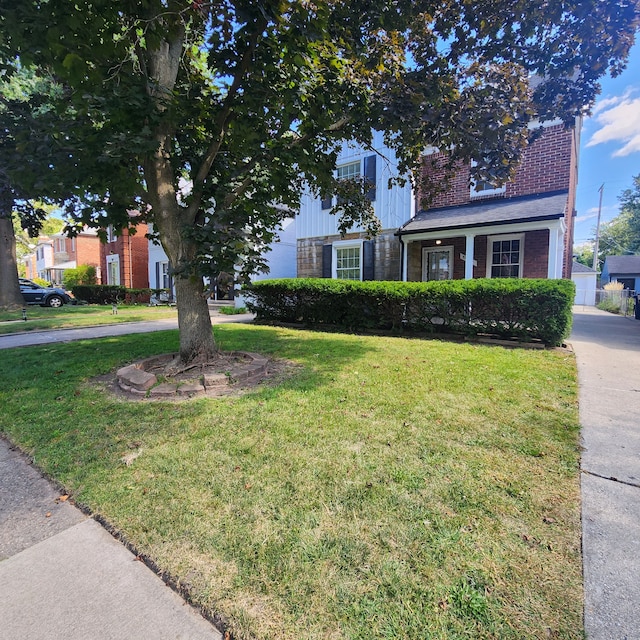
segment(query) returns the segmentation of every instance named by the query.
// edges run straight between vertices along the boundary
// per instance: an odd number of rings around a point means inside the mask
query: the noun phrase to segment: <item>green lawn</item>
[[[235,398],[136,403],[113,399],[87,381],[144,355],[176,350],[176,331],[3,351],[0,378],[1,430],[35,457],[36,464],[62,483],[74,497],[114,526],[133,546],[174,579],[205,612],[225,618],[236,639],[462,639],[583,638],[578,465],[579,458],[575,363],[572,355],[556,351],[529,351],[468,344],[312,332],[233,324],[214,327],[222,348],[260,351],[298,363],[293,377]]]
[[[66,305],[58,309],[32,305],[26,307],[27,321],[22,321],[22,311],[8,312],[0,312],[0,334],[28,331],[40,331],[44,330],[113,324],[128,322],[148,321],[166,318],[177,318],[177,309],[164,306],[152,307],[141,305],[119,305],[117,315],[113,314],[111,305]]]

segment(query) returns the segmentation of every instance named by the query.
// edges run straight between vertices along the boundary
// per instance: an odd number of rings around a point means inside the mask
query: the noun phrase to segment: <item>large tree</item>
[[[640,175],[633,177],[633,187],[623,190],[618,199],[620,203],[620,213],[614,218],[601,226],[599,239],[598,266],[601,267],[607,255],[640,255]]]
[[[25,238],[35,238],[42,230],[46,217],[53,207],[32,198],[43,190],[51,195],[63,197],[62,185],[49,184],[45,189],[40,180],[41,173],[52,160],[54,154],[43,148],[42,134],[47,135],[53,126],[59,126],[60,118],[52,111],[56,88],[51,78],[38,76],[32,69],[27,69],[16,63],[13,67],[13,73],[0,75],[0,309],[12,309],[23,307],[24,301],[18,284],[17,240],[22,240],[24,245],[29,243]],[[17,174],[11,171],[11,167],[18,168]],[[24,139],[28,142],[25,148]]]
[[[73,129],[47,135],[48,145],[67,151],[41,173],[43,184],[62,180],[76,192],[71,211],[78,221],[98,225],[127,225],[131,209],[153,224],[175,272],[182,360],[189,362],[213,358],[215,351],[201,275],[242,260],[247,269],[254,269],[280,220],[296,207],[305,182],[319,194],[344,189],[339,208],[342,229],[357,223],[376,230],[365,196],[367,185],[335,184],[332,172],[340,140],[369,143],[372,126],[387,133],[386,142],[397,150],[402,170],[416,169],[421,151],[428,145],[450,149],[451,161],[478,159],[475,177],[504,181],[526,144],[530,120],[560,117],[569,122],[596,96],[599,76],[622,68],[638,24],[637,3],[626,0],[556,2],[383,0],[361,2],[261,0],[168,0],[124,1],[0,0],[0,58],[48,69],[65,89],[59,111],[76,119]],[[534,74],[543,80],[529,83]]]

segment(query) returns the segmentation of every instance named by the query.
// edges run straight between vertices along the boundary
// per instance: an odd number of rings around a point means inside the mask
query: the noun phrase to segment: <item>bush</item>
[[[65,270],[63,278],[63,286],[67,289],[71,289],[78,285],[96,285],[96,267],[89,265],[81,265],[75,268]]]
[[[126,292],[126,288],[118,285],[77,285],[72,288],[72,293],[76,299],[85,301],[90,304],[99,304],[103,305],[119,303],[125,301]]]
[[[325,279],[282,279],[259,281],[244,289],[249,310],[255,313],[259,321],[298,323],[313,327],[327,325],[346,330],[390,330],[400,332],[444,332],[470,336],[482,334],[525,340],[536,339],[550,345],[559,345],[571,329],[571,308],[575,291],[575,284],[568,280],[518,279],[484,279],[429,282],[365,282]]]

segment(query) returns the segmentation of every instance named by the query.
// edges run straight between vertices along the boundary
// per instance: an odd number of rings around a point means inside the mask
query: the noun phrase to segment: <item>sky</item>
[[[627,67],[624,72],[615,78],[606,77],[601,80],[602,89],[590,116],[584,120],[582,129],[576,206],[577,214],[574,237],[575,245],[579,245],[594,238],[600,198],[599,189],[604,184],[601,211],[601,223],[610,220],[620,213],[618,197],[623,190],[633,186],[633,177],[640,174],[640,40],[632,49]]]

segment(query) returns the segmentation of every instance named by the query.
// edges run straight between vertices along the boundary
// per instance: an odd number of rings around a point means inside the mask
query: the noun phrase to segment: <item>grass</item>
[[[214,327],[222,348],[260,351],[298,363],[297,374],[276,386],[264,386],[238,398],[200,399],[177,403],[131,403],[111,398],[87,380],[143,356],[177,349],[176,331],[4,351],[0,376],[1,430],[30,453],[41,468],[61,482],[74,497],[111,523],[128,541],[176,580],[206,612],[224,617],[236,639],[460,639],[583,638],[578,469],[579,449],[574,356],[559,352],[514,350],[478,345],[310,332],[234,324]]]
[[[33,331],[90,326],[128,322],[149,321],[167,318],[177,318],[177,312],[175,308],[163,307],[153,307],[137,305],[118,305],[118,313],[114,316],[111,305],[66,305],[58,309],[31,305],[26,308],[27,321],[22,321],[22,314],[20,310],[12,312],[0,312],[0,334]]]
[[[219,312],[224,315],[236,315],[248,313],[246,307],[237,307],[223,306],[218,309]]]

